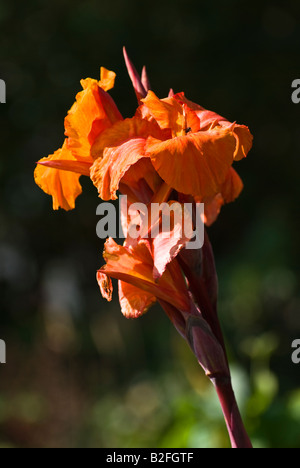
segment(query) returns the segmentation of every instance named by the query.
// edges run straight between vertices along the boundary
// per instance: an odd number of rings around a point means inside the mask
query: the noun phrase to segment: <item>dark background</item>
[[[0,0],[0,76],[7,84],[7,103],[0,105],[0,336],[7,343],[7,365],[0,365],[0,446],[6,447],[228,447],[228,439],[217,400],[190,351],[159,308],[154,308],[140,320],[128,321],[121,315],[117,299],[109,305],[101,298],[94,274],[102,264],[102,241],[96,237],[96,208],[99,202],[96,191],[89,180],[83,180],[84,193],[78,200],[76,210],[68,213],[52,211],[51,199],[34,184],[33,173],[36,161],[60,147],[63,141],[63,120],[80,88],[80,78],[98,78],[100,65],[117,72],[116,86],[112,94],[124,116],[132,116],[137,103],[123,62],[122,48],[125,44],[138,69],[147,64],[153,90],[161,97],[165,97],[171,86],[176,92],[184,90],[188,98],[250,128],[254,136],[254,146],[247,159],[237,163],[236,167],[246,187],[238,201],[224,208],[218,222],[208,230],[215,252],[220,284],[219,312],[226,337],[236,391],[246,425],[256,447],[300,447],[300,408],[299,367],[291,362],[291,342],[300,337],[299,252],[299,199],[300,107],[291,102],[291,82],[300,76],[300,5],[298,0],[281,2],[231,0],[208,2],[196,0],[151,2],[132,0],[86,1]]]

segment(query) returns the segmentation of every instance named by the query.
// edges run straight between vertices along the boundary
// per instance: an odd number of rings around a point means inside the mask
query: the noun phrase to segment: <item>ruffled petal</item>
[[[234,168],[231,167],[228,173],[224,183],[221,190],[222,197],[224,198],[225,203],[229,203],[235,200],[240,194],[243,189],[243,183],[240,177],[237,173]]]
[[[116,199],[117,197],[116,193],[119,188],[120,182],[125,173],[129,170],[131,166],[137,163],[140,159],[145,157],[144,151],[145,143],[145,139],[139,138],[141,139],[132,139],[115,148],[106,148],[103,155],[103,159],[100,158],[95,161],[91,169],[91,179],[98,190],[100,198],[104,200]]]
[[[199,131],[200,127],[199,119],[195,112],[183,103],[179,103],[179,101],[170,96],[164,99],[160,99],[151,91],[149,91],[145,99],[142,100],[143,105],[140,106],[137,112],[142,118],[154,119],[162,129],[171,131],[171,136],[177,136],[184,135],[190,132],[190,131],[195,132]]]
[[[243,188],[243,183],[241,179],[235,170],[231,167],[222,186],[220,193],[209,199],[205,201],[204,222],[208,227],[215,222],[219,214],[222,207],[225,203],[229,203],[235,200],[240,194]]]
[[[130,284],[146,292],[152,296],[167,302],[181,310],[189,310],[189,306],[190,302],[187,289],[184,286],[183,278],[180,272],[173,272],[167,269],[159,280],[155,281],[153,277],[153,259],[149,249],[149,243],[146,241],[140,241],[127,247],[116,244],[113,239],[109,238],[105,244],[104,257],[106,264],[98,271],[101,273],[125,282]]]
[[[184,93],[179,93],[174,96],[175,100],[191,109],[198,116],[200,123],[200,130],[207,130],[217,125],[224,127],[229,127],[233,124],[225,118],[218,114],[212,111],[205,109],[199,105],[189,100],[185,97]],[[248,126],[236,124],[233,131],[236,138],[236,148],[234,154],[234,159],[239,160],[246,157],[252,146],[253,142],[253,137],[250,132]]]
[[[207,227],[211,225],[215,222],[218,217],[222,207],[224,204],[224,199],[221,194],[222,193],[219,193],[213,197],[210,198],[204,205],[204,218],[203,220]]]
[[[117,121],[123,119],[111,97],[101,88],[101,82],[89,78],[80,82],[84,90],[79,92],[76,97],[76,101],[69,111],[65,121],[65,134],[68,138],[68,145],[74,155],[80,158],[86,158],[91,159],[91,146],[98,135],[106,129],[110,127]],[[104,88],[108,88],[112,83],[112,78],[105,75],[105,79]]]
[[[149,309],[156,301],[156,297],[137,287],[123,281],[119,281],[119,298],[122,314],[127,318],[137,318],[146,313]]]
[[[114,72],[101,68],[101,82],[89,78],[81,81],[83,91],[77,94],[75,102],[65,119],[65,133],[67,137],[62,148],[47,158],[43,158],[36,169],[35,174],[36,183],[47,193],[53,196],[53,208],[57,210],[60,206],[66,210],[74,209],[76,197],[82,192],[79,182],[80,175],[90,175],[90,168],[93,163],[91,155],[91,145],[97,136],[122,118],[113,100],[105,91],[113,87],[115,76]]]
[[[92,149],[92,154],[95,159],[94,164],[91,169],[91,178],[98,191],[101,198],[105,200],[118,198],[116,194],[120,183],[127,171],[145,156],[145,148],[146,138],[150,135],[162,138],[164,134],[156,123],[134,117],[117,123],[109,129],[102,133],[96,140]],[[139,180],[144,176],[153,186],[157,185],[157,177],[154,170],[148,164],[144,162],[137,165],[132,173],[132,181],[128,175],[126,182],[129,185]],[[148,172],[150,168],[153,172]]]
[[[57,211],[60,207],[67,211],[73,209],[75,206],[76,197],[81,194],[82,190],[79,180],[80,174],[47,167],[39,163],[34,172],[35,181],[40,188],[46,193],[52,196],[53,200],[53,209]],[[73,162],[77,162],[71,151],[68,148],[65,142],[62,148],[58,150],[52,155],[47,158],[43,158],[40,162],[45,163],[53,161],[59,163],[61,160]]]
[[[122,179],[120,187],[120,192],[125,186],[127,187],[136,194],[136,200],[134,201],[139,201],[147,205],[151,201],[153,196],[158,190],[163,182],[162,180],[154,168],[149,157],[143,157],[135,164],[131,166]]]
[[[172,98],[160,99],[156,96],[154,92],[149,91],[145,99],[142,100],[143,103],[152,116],[162,129],[172,129],[175,135],[182,130],[184,126],[184,119],[182,106],[178,102]]]
[[[165,271],[168,264],[178,255],[180,251],[193,237],[193,228],[191,214],[184,205],[177,202],[170,202],[162,205],[158,208],[156,213],[151,213],[151,219],[153,219],[153,224],[151,228],[152,247],[154,263],[153,275],[156,280],[161,277]]]
[[[208,197],[213,196],[219,192],[233,161],[233,157],[236,143],[232,128],[226,128],[218,127],[211,130],[174,138],[163,142],[149,138],[146,145],[146,154],[150,156],[153,165],[163,180],[169,185],[179,192],[198,197],[202,200]]]
[[[101,67],[100,70],[100,77],[99,85],[104,91],[108,91],[114,87],[116,75],[114,72],[107,69],[103,67]]]
[[[105,148],[113,148],[118,146],[130,139],[138,137],[145,138],[149,136],[160,139],[165,139],[165,132],[162,131],[156,122],[150,122],[137,117],[129,118],[122,121],[117,122],[110,128],[106,130],[96,138],[93,144],[91,152],[93,159],[97,159],[103,157],[103,152]]]
[[[248,153],[252,147],[253,141],[253,137],[251,133],[250,132],[248,127],[243,125],[236,125],[235,128],[234,133],[236,137],[237,144],[236,149],[234,156],[234,159],[237,161],[242,159],[247,156]]]

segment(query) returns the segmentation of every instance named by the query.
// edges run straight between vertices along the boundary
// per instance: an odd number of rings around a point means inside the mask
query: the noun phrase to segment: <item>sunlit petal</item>
[[[155,220],[155,216],[152,213],[153,223],[151,230],[152,245],[154,264],[154,278],[157,279],[163,274],[167,266],[178,254],[183,247],[190,241],[193,236],[193,228],[191,215],[184,205],[177,202],[170,202],[163,205],[162,210],[157,210],[158,219]]]
[[[145,151],[146,138],[150,135],[162,138],[164,134],[156,123],[134,117],[117,123],[109,129],[102,133],[96,140],[92,149],[92,153],[95,160],[91,170],[91,178],[98,191],[101,198],[105,200],[113,199],[117,198],[116,192],[122,179],[130,168],[143,158],[146,158]],[[127,177],[128,186],[132,182],[133,184],[144,176],[146,180],[151,179],[152,186],[157,184],[157,177],[152,167],[149,163],[140,163],[131,173],[132,177],[132,181]]]
[[[123,119],[111,97],[100,87],[98,81],[89,78],[81,81],[83,91],[79,92],[76,97],[76,101],[69,111],[65,121],[65,134],[68,138],[68,146],[76,157],[91,159],[91,146],[98,135],[117,121]],[[106,77],[106,88],[111,82],[111,77]]]
[[[240,194],[243,188],[243,183],[236,171],[231,167],[221,188],[221,192],[215,195],[215,196],[205,200],[205,204],[204,221],[207,226],[209,226],[215,222],[220,212],[222,207],[225,203],[229,203],[235,200]]]
[[[40,164],[38,164],[35,170],[35,181],[44,192],[52,196],[53,200],[53,209],[56,210],[62,208],[68,211],[74,208],[77,196],[81,194],[82,190],[79,180],[80,174],[56,169]],[[64,143],[63,147],[47,158],[44,158],[39,162],[44,163],[51,161],[59,163],[62,159],[64,161],[68,160],[72,163],[76,162],[76,160],[71,152],[67,147],[66,143]]]
[[[156,297],[149,293],[139,288],[123,281],[118,281],[119,289],[119,299],[122,313],[125,317],[130,318],[137,318],[146,313],[151,306],[156,302]]]
[[[114,87],[116,75],[114,72],[107,69],[103,67],[101,67],[100,72],[100,77],[99,85],[104,91],[108,91]]]
[[[178,281],[178,273],[174,274],[167,270],[157,282],[153,277],[153,260],[147,241],[141,241],[129,247],[117,245],[111,238],[106,241],[104,255],[106,263],[99,271],[104,274],[128,283],[147,292],[152,296],[165,301],[173,305],[180,310],[189,310],[190,300],[186,288],[184,287],[183,277]]]
[[[183,105],[184,104],[188,106],[192,110],[193,110],[199,119],[200,123],[200,130],[207,130],[217,125],[225,127],[229,127],[233,124],[220,115],[212,111],[205,109],[199,105],[189,100],[185,97],[184,93],[179,93],[174,96],[174,99]],[[248,126],[236,124],[233,131],[236,138],[236,146],[234,154],[234,159],[239,160],[246,157],[252,146],[253,141],[253,137],[250,132]]]
[[[164,181],[179,192],[199,197],[203,200],[204,198],[215,195],[219,192],[228,172],[233,160],[233,155],[236,143],[233,133],[231,128],[225,128],[219,127],[212,130],[188,135],[161,142],[152,138],[147,139],[146,152],[150,157],[155,168]]]

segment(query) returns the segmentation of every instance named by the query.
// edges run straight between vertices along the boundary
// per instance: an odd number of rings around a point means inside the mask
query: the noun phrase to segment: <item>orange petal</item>
[[[132,246],[127,247],[116,244],[110,237],[105,244],[104,258],[106,263],[99,271],[102,273],[130,284],[146,292],[152,296],[165,301],[173,305],[180,310],[189,310],[189,306],[190,302],[187,289],[183,287],[183,276],[180,283],[177,279],[177,275],[173,274],[167,269],[160,279],[156,282],[153,277],[153,260],[146,241],[141,241]]]
[[[103,67],[101,67],[100,71],[100,75],[101,77],[99,83],[98,82],[99,86],[105,91],[108,91],[114,87],[114,86],[116,75],[114,72],[107,69]]]
[[[97,136],[103,131],[117,121],[123,119],[112,99],[99,85],[98,81],[89,78],[81,81],[83,91],[79,92],[76,97],[76,101],[69,111],[65,121],[65,135],[68,136],[68,145],[74,155],[80,158],[84,158],[91,159],[91,146]]]
[[[248,153],[252,147],[253,141],[253,137],[249,130],[247,126],[235,124],[233,132],[236,140],[236,147],[234,153],[234,160],[238,161],[246,157]],[[231,123],[225,120],[219,121],[215,120],[212,125],[219,125],[224,128],[229,128],[233,125]],[[212,114],[209,110],[204,112],[207,113]]]
[[[149,91],[145,99],[142,100],[145,106],[161,127],[166,129],[168,128],[173,129],[175,133],[180,132],[183,126],[183,112],[182,107],[177,101],[172,98],[169,98],[161,100],[156,96],[154,92]]]
[[[235,200],[240,194],[243,188],[243,183],[241,179],[235,170],[231,167],[228,173],[225,181],[222,187],[221,192],[225,202],[229,203]]]
[[[120,182],[125,173],[129,170],[131,166],[144,157],[145,139],[137,138],[128,141],[115,148],[107,148],[104,152],[103,159],[100,158],[95,161],[91,169],[91,179],[98,190],[100,198],[104,200],[116,199],[117,197],[116,193],[119,188]]]
[[[152,135],[162,139],[164,134],[156,123],[134,117],[117,123],[100,135],[96,140],[92,149],[92,155],[96,159],[91,169],[91,178],[98,191],[101,198],[105,200],[113,199],[117,198],[116,193],[119,187],[120,182],[129,169],[145,156],[144,148],[147,136]],[[149,173],[149,164],[140,163],[137,173],[135,169],[132,180],[133,183],[142,178],[142,169],[143,167],[145,178],[154,185],[158,184],[154,169]],[[131,180],[127,178],[127,184]]]
[[[253,137],[249,130],[247,126],[241,125],[236,125],[234,131],[234,133],[236,137],[237,143],[236,150],[234,155],[234,159],[238,161],[247,156],[248,153],[252,147],[253,141]]]
[[[60,160],[68,160],[72,162],[76,161],[70,150],[67,148],[66,141],[62,148],[58,150],[52,155],[47,158],[43,158],[35,169],[35,181],[44,192],[52,196],[53,200],[53,209],[57,211],[60,207],[68,211],[75,207],[75,201],[78,195],[81,194],[82,190],[79,180],[80,174],[76,174],[72,172],[63,171],[44,166],[43,163],[51,162],[53,161],[59,163]]]
[[[219,214],[222,207],[225,203],[229,203],[235,200],[240,194],[243,188],[243,183],[236,171],[231,167],[228,173],[225,181],[221,188],[221,192],[205,202],[205,206],[204,221],[207,226],[209,226],[215,222]]]
[[[208,226],[212,225],[216,220],[217,219],[222,207],[224,204],[224,200],[221,194],[222,193],[219,193],[213,197],[204,204],[204,223]]]
[[[200,121],[200,130],[207,130],[212,127],[218,125],[225,127],[229,127],[233,124],[220,115],[212,111],[207,110],[197,104],[190,101],[185,97],[184,93],[179,93],[174,96],[175,100],[182,104],[186,104],[191,110],[193,110],[198,117]],[[239,160],[246,157],[252,146],[253,141],[253,137],[250,132],[247,126],[235,124],[234,130],[234,134],[236,138],[236,147],[234,155],[234,160]]]
[[[171,202],[161,205],[162,209],[157,208],[156,217],[156,222],[153,218],[153,212],[152,215],[152,219],[154,223],[151,228],[151,233],[154,264],[154,279],[160,278],[165,271],[167,266],[179,253],[182,248],[190,241],[193,236],[193,229],[192,220],[189,212],[184,206],[184,205],[177,202]]]
[[[119,121],[119,120],[123,120],[123,118],[111,96],[100,87],[99,87],[98,91],[103,108],[108,120],[109,120],[110,124],[109,126]],[[100,132],[97,132],[97,122],[95,122],[95,127],[94,134],[92,133],[89,138],[90,138],[91,144],[92,144],[96,137],[97,136],[98,136]],[[102,123],[98,121],[98,126],[102,128]]]
[[[169,185],[179,192],[199,197],[202,200],[207,197],[213,196],[219,192],[233,161],[233,156],[236,144],[234,135],[231,128],[225,128],[219,127],[211,130],[188,135],[161,142],[152,138],[149,138],[146,145],[146,154],[151,157],[152,163],[163,180]]]
[[[214,112],[205,109],[198,104],[193,102],[186,98],[184,92],[175,94],[173,98],[182,105],[184,104],[190,109],[196,113],[200,121],[200,126],[201,130],[207,130],[211,125],[214,121],[227,120],[222,117]]]
[[[156,297],[147,292],[128,283],[119,280],[119,299],[123,315],[128,318],[137,318],[142,315],[146,313],[149,309],[156,301]]]
[[[90,171],[91,163],[79,161],[63,160],[49,160],[45,159],[38,162],[37,164],[39,164],[46,167],[51,168],[57,169],[65,171],[73,172],[81,175],[90,176]]]
[[[152,198],[153,194],[158,190],[161,185],[163,181],[162,180],[155,170],[149,157],[143,157],[127,171],[122,179],[122,186],[126,185],[137,193],[137,198],[143,203],[148,204]]]
[[[104,149],[108,147],[116,147],[128,140],[137,137],[147,138],[150,135],[161,140],[165,138],[165,133],[161,130],[156,122],[150,122],[137,117],[133,117],[117,122],[110,128],[106,130],[96,138],[92,148],[91,154],[94,159],[102,158]]]
[[[223,121],[229,124],[227,120],[218,114],[212,111],[204,109],[203,107],[198,104],[193,102],[186,98],[184,93],[183,92],[175,94],[174,99],[180,103],[188,106],[192,110],[196,113],[200,121],[200,126],[201,130],[208,130],[212,125],[215,121],[218,125],[222,121]]]
[[[171,129],[173,136],[182,135],[188,130],[195,132],[199,130],[199,120],[195,112],[194,112],[186,106],[180,104],[177,100],[172,97],[169,97],[164,99],[160,99],[151,91],[149,91],[145,99],[142,99],[143,105],[139,108],[139,112],[145,119],[149,114],[152,116],[162,129]]]

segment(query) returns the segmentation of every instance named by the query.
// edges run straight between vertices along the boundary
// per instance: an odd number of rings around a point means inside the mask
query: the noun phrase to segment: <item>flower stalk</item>
[[[238,407],[235,397],[230,377],[216,376],[211,380],[216,390],[220,402],[230,439],[232,448],[253,448],[249,437],[244,426]]]
[[[212,383],[217,393],[224,417],[231,443],[232,448],[252,448],[252,444],[244,426],[232,386],[229,366],[222,332],[218,317],[215,308],[209,301],[206,293],[202,306],[204,303],[205,319],[200,309],[191,301],[191,309],[189,313],[180,313],[172,309],[161,303],[162,306],[178,331],[187,342],[205,373]],[[200,287],[198,290],[197,299],[202,299],[201,293],[204,289]],[[214,333],[212,328],[216,329],[218,337]],[[206,242],[209,242],[207,234],[206,235]],[[209,326],[210,321],[214,327]]]

